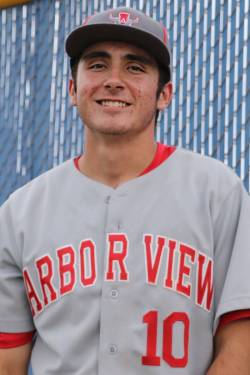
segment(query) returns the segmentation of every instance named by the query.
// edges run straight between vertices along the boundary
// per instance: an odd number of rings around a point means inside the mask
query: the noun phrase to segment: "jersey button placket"
[[[110,202],[111,196],[109,195],[105,197],[104,202],[107,204],[111,203]]]
[[[109,354],[111,355],[115,355],[118,351],[118,347],[114,344],[110,344],[108,350]]]
[[[104,282],[103,280],[101,303],[100,328],[100,338],[99,367],[98,375],[105,375],[110,372],[116,370],[116,364],[117,356],[122,348],[120,348],[119,328],[120,324],[119,316],[120,294],[118,286],[119,280],[118,282],[117,262],[114,262],[113,266],[114,274],[114,280],[107,280],[108,264],[109,252],[114,250],[109,249],[110,243],[108,236],[111,234],[119,233],[122,231],[122,227],[119,206],[122,198],[118,196],[116,191],[115,191],[104,198],[107,209],[105,230],[104,259],[103,270],[104,274],[102,275]],[[118,251],[116,247],[115,251]]]
[[[113,299],[117,299],[119,295],[119,293],[118,289],[112,289],[110,293],[110,297]]]

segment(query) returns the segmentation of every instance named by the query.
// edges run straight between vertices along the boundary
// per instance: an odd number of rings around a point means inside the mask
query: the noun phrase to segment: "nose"
[[[122,79],[122,75],[120,69],[114,68],[110,70],[109,73],[104,82],[104,86],[106,89],[113,90],[120,90],[124,88],[124,83]]]

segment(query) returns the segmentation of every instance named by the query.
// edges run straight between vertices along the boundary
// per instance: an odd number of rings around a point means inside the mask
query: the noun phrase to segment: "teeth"
[[[114,101],[104,100],[102,102],[101,100],[101,105],[111,107],[126,107],[127,105],[126,103],[118,101]]]

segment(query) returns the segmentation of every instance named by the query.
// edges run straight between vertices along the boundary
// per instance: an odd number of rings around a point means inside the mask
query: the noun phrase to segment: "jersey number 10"
[[[163,320],[163,330],[162,353],[162,357],[165,362],[170,366],[174,368],[182,368],[187,366],[188,360],[189,327],[190,326],[190,322],[187,314],[183,312],[174,312]],[[147,324],[147,340],[146,355],[141,358],[143,365],[152,366],[160,366],[161,361],[161,357],[156,354],[157,350],[157,339],[158,317],[158,311],[150,311],[143,316],[143,323]],[[173,353],[173,330],[174,326],[177,322],[183,324],[183,350],[182,348],[183,356],[181,357],[175,357]]]

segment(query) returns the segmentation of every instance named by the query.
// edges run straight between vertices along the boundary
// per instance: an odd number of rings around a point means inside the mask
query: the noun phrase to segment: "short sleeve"
[[[219,319],[222,315],[232,311],[250,309],[250,198],[239,178],[236,183],[227,195],[221,205],[215,221],[214,228],[215,234],[214,238],[215,242],[215,267],[214,271],[215,291],[215,299],[216,307],[214,329],[214,333],[218,325]]]
[[[0,332],[20,332],[33,331],[34,329],[32,315],[27,297],[22,274],[22,258],[20,248],[20,242],[21,238],[17,241],[15,232],[15,228],[13,218],[14,214],[11,210],[10,203],[8,200],[4,205],[0,207]]]

